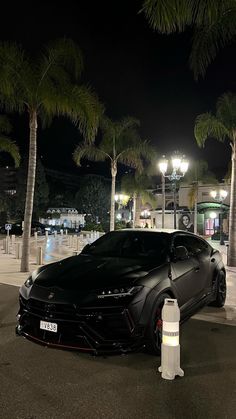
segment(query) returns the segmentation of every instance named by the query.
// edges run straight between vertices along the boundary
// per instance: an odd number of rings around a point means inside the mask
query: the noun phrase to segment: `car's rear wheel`
[[[157,299],[155,303],[151,314],[149,323],[147,328],[146,339],[146,348],[149,353],[159,355],[161,351],[162,335],[162,319],[161,314],[165,299],[170,297],[171,296],[166,293],[162,293]]]
[[[220,271],[217,276],[217,280],[216,281],[217,285],[216,298],[211,305],[218,307],[223,307],[225,303],[226,295],[226,276],[224,271]]]

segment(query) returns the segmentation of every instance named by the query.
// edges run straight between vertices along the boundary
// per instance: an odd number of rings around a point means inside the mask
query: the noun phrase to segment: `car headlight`
[[[118,298],[130,296],[132,296],[140,291],[143,287],[141,286],[133,286],[131,287],[127,287],[107,288],[97,292],[97,298],[105,298],[109,297]]]
[[[27,279],[24,283],[24,285],[28,288],[30,288],[33,284],[40,272],[39,270],[36,270],[32,272],[32,273]]]
[[[31,274],[24,283],[24,285],[28,288],[30,288],[33,284],[34,281],[33,280]]]

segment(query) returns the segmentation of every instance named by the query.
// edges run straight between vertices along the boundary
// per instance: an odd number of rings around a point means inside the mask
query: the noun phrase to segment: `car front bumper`
[[[53,304],[37,300],[31,298],[27,300],[20,295],[20,307],[18,315],[18,322],[15,333],[35,342],[46,346],[90,352],[96,354],[102,353],[123,352],[128,352],[139,348],[143,345],[144,327],[136,325],[132,315],[129,309],[121,305],[112,306],[87,307],[83,307],[79,309],[73,304]],[[58,324],[56,333],[40,329],[40,320]]]

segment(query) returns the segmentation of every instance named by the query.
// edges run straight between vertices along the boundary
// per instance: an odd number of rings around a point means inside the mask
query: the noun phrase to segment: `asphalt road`
[[[160,358],[141,353],[103,357],[95,357],[85,354],[46,348],[35,344],[15,335],[15,317],[17,310],[18,287],[0,284],[0,419],[54,419],[58,418],[75,419],[109,418],[122,419],[127,418],[144,419],[155,418],[160,419],[223,418],[228,419],[235,418],[236,406],[236,358],[235,354],[236,334],[236,327],[221,325],[191,319],[181,327],[181,366],[185,372],[185,377],[169,381],[163,380],[157,370],[160,363]]]

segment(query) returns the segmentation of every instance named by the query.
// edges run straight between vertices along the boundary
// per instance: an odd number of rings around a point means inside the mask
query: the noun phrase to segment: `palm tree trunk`
[[[31,225],[33,208],[33,204],[35,181],[36,168],[37,146],[37,115],[36,111],[30,111],[30,119],[29,123],[30,133],[29,156],[28,164],[27,187],[25,206],[24,219],[23,240],[22,251],[21,268],[21,272],[28,272],[29,270],[30,239],[31,229]]]
[[[197,234],[197,210],[198,194],[198,182],[196,185],[195,195],[194,208],[194,233]]]
[[[115,227],[115,189],[116,179],[117,169],[117,165],[115,161],[112,161],[111,166],[112,183],[111,188],[111,197],[110,216],[110,231],[114,231]]]
[[[232,161],[231,184],[230,207],[229,220],[229,240],[228,259],[228,263],[226,263],[230,266],[236,266],[236,134],[235,132],[234,138],[234,142],[232,146]]]
[[[194,208],[194,233],[197,234],[197,201],[195,201]]]
[[[137,195],[135,192],[133,195],[133,228],[135,227],[136,223],[136,216],[137,200]]]

